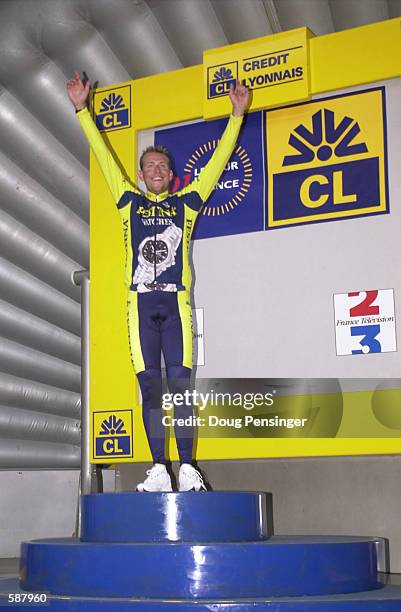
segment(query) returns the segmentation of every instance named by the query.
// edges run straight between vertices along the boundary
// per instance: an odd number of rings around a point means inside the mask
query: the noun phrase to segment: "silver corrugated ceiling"
[[[88,168],[88,150],[65,92],[65,83],[76,68],[85,72],[101,86],[201,63],[203,50],[306,25],[317,35],[401,16],[401,0],[0,0],[0,440],[0,468],[77,467],[79,463],[80,353],[80,292],[70,281],[72,271],[88,266],[89,241]]]

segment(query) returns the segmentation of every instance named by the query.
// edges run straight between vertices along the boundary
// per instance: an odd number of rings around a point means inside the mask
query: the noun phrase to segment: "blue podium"
[[[115,611],[131,609],[144,612],[169,611],[247,612],[265,610],[272,612],[312,611],[401,611],[401,587],[386,585],[377,570],[378,539],[365,537],[272,536],[270,527],[271,499],[258,492],[205,492],[201,493],[115,493],[86,495],[82,500],[82,527],[80,540],[72,538],[36,540],[22,543],[20,580],[0,580],[0,610],[8,608],[8,593],[22,595],[17,607],[32,608],[32,604],[22,602],[23,595],[35,593],[46,594],[46,604],[35,604],[54,610],[84,610]]]

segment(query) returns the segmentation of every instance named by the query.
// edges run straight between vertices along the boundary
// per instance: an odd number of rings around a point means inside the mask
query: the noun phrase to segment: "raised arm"
[[[87,105],[87,101],[92,84],[89,79],[84,86],[80,76],[79,72],[75,70],[74,74],[74,78],[70,79],[67,83],[67,92],[70,100],[77,112],[84,109]]]
[[[237,82],[235,87],[231,85],[229,94],[232,105],[232,112],[227,125],[211,158],[201,172],[198,178],[189,185],[184,191],[188,191],[195,189],[199,194],[203,202],[207,200],[220,177],[234,149],[242,122],[244,114],[248,105],[249,97],[249,93],[247,87]]]
[[[131,184],[121,171],[113,156],[106,145],[87,108],[87,101],[92,83],[88,80],[84,85],[81,79],[79,72],[75,71],[74,78],[67,81],[67,91],[69,98],[75,109],[82,128],[96,157],[106,181],[116,203],[118,203],[123,193],[128,190],[135,190]]]

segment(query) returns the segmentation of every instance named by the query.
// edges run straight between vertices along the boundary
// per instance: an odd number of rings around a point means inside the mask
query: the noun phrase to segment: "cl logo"
[[[118,120],[118,118],[117,114],[107,114],[103,116],[103,120],[102,122],[104,127],[107,128],[111,128],[120,127],[124,124],[122,122]]]
[[[303,205],[312,209],[322,207],[328,200],[331,194],[333,199],[333,204],[337,205],[342,204],[353,203],[357,201],[357,194],[344,194],[343,181],[343,172],[339,170],[333,172],[332,181],[327,176],[318,174],[307,177],[303,182],[300,189],[300,198]],[[316,186],[314,190],[318,197],[312,198],[311,193],[312,185]]]
[[[119,448],[119,442],[117,438],[113,438],[115,439],[105,439],[103,442],[103,448],[104,452],[108,454],[119,453],[123,453],[124,451],[123,449]]]

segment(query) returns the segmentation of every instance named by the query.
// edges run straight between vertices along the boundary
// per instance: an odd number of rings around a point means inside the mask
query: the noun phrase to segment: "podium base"
[[[342,595],[285,598],[222,600],[199,600],[195,601],[181,600],[153,600],[126,598],[103,598],[71,597],[48,595],[46,603],[40,604],[8,604],[8,594],[28,595],[26,591],[21,590],[17,578],[0,579],[0,611],[7,611],[12,606],[28,610],[33,608],[54,611],[82,612],[86,610],[95,612],[128,612],[128,610],[150,612],[281,612],[379,612],[399,612],[401,608],[401,586],[395,585],[388,585],[379,590]]]

